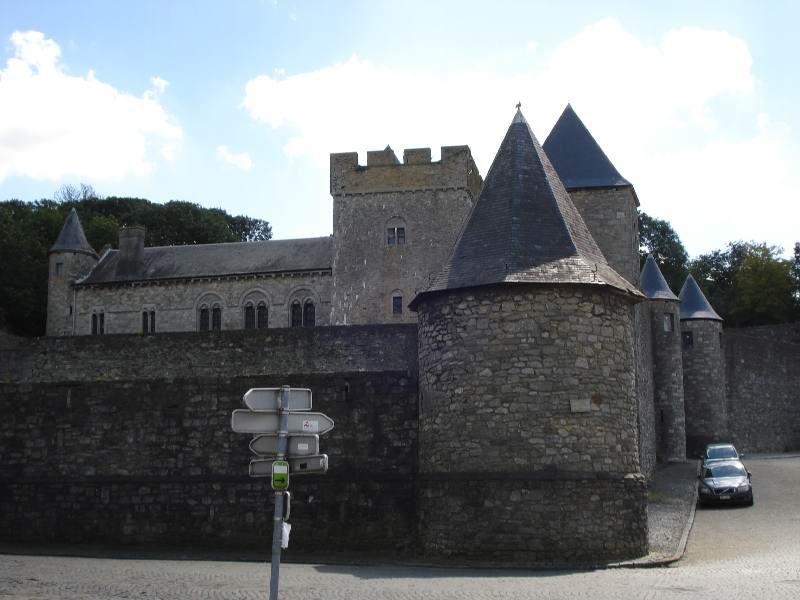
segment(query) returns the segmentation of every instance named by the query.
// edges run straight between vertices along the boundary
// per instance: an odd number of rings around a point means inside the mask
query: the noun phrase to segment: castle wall
[[[681,320],[683,380],[687,455],[692,456],[699,456],[705,445],[712,442],[728,442],[728,413],[725,392],[725,367],[722,334],[722,322],[714,320]],[[689,333],[692,339],[690,348],[685,338]]]
[[[46,332],[47,336],[71,335],[76,301],[72,284],[75,280],[84,276],[92,269],[97,262],[95,257],[83,252],[74,252],[58,251],[50,253],[48,260],[48,288]]]
[[[418,290],[427,287],[430,275],[437,273],[445,263],[480,190],[481,180],[468,147],[442,147],[442,161],[431,162],[429,149],[407,150],[404,164],[397,164],[392,150],[370,153],[367,167],[358,166],[356,153],[331,154],[331,193],[334,199],[333,217],[334,249],[331,324],[416,323],[416,315],[406,308]],[[387,238],[387,228],[403,228],[403,244],[396,239],[390,245]],[[400,297],[401,312],[397,315],[393,310],[393,297]]]
[[[680,327],[680,303],[676,301],[652,299],[648,301],[652,337],[653,370],[654,388],[654,419],[657,441],[657,456],[660,461],[682,461],[686,459],[686,433]]]
[[[650,306],[646,301],[633,306],[630,310],[633,314],[634,332],[635,392],[638,410],[638,436],[639,458],[642,472],[650,481],[654,477],[657,459],[657,438],[655,422],[653,364],[653,336],[649,326],[650,314]]]
[[[479,559],[486,555],[518,563],[561,560],[599,560],[637,556],[647,552],[645,480],[640,471],[637,435],[632,313],[627,301],[615,295],[575,286],[521,288],[517,286],[453,292],[422,299],[419,308],[421,534],[422,547],[431,554]]]
[[[268,311],[268,327],[281,328],[290,326],[291,303],[296,299],[303,303],[309,298],[315,303],[315,320],[317,325],[329,325],[331,276],[326,271],[268,276],[252,276],[245,278],[208,278],[198,280],[104,286],[80,286],[77,293],[75,335],[91,335],[92,312],[103,312],[105,334],[142,333],[142,310],[156,311],[156,332],[183,332],[199,330],[198,310],[203,302],[209,306],[218,302],[222,310],[222,330],[244,329],[244,305],[246,300],[265,301]]]
[[[292,477],[292,539],[288,554],[335,546],[342,551],[400,554],[412,547],[416,523],[415,467],[417,452],[416,326],[387,326],[225,332],[205,335],[181,334],[43,338],[9,344],[0,349],[0,488],[0,540],[9,541],[112,542],[269,549],[272,526],[271,492],[266,480],[247,477],[249,437],[230,431],[230,411],[242,407],[241,396],[249,387],[289,385],[312,388],[315,409],[333,417],[337,427],[321,439],[321,449],[331,457],[328,475]]]
[[[747,453],[800,451],[800,368],[800,325],[796,324],[781,325],[725,330],[725,354],[729,428],[732,440],[739,450]]]

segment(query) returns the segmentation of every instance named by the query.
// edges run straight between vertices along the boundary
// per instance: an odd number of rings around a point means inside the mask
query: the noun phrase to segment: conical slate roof
[[[545,141],[543,147],[564,185],[567,189],[627,186],[631,185],[617,170],[608,158],[569,104],[564,110]]]
[[[723,320],[713,309],[695,280],[692,275],[689,275],[682,288],[679,295],[681,301],[680,310],[680,320],[686,320],[701,319],[722,321]]]
[[[560,283],[608,286],[638,297],[643,296],[637,289],[609,266],[521,112],[517,111],[488,173],[480,195],[445,267],[411,303],[412,311],[423,295],[447,290],[507,283]]]
[[[671,290],[652,255],[648,255],[640,276],[640,287],[642,291],[648,299],[655,299],[679,301],[678,297]]]
[[[63,251],[85,253],[97,257],[96,253],[89,243],[86,238],[75,208],[72,208],[56,241],[49,251],[50,252]]]

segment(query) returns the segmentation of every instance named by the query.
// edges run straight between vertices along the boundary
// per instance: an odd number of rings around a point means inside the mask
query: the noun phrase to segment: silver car
[[[703,464],[713,461],[728,460],[741,460],[745,456],[739,454],[736,449],[732,444],[724,443],[714,443],[706,446],[702,456],[701,457]]]
[[[724,504],[739,503],[752,506],[754,502],[751,474],[739,460],[717,460],[705,463],[702,467],[702,472],[698,477],[698,496],[701,507],[713,504]]]

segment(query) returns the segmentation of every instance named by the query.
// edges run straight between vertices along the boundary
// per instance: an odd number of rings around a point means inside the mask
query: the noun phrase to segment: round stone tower
[[[98,257],[86,238],[76,211],[72,208],[56,241],[49,251],[48,293],[46,335],[51,336],[73,335],[74,303],[74,281],[88,274],[97,263]]]
[[[677,462],[686,460],[686,433],[680,327],[680,300],[670,289],[653,256],[648,256],[641,273],[640,286],[650,305],[650,318],[653,366],[654,406],[656,441],[656,457],[659,462]]]
[[[714,310],[690,274],[680,292],[680,308],[683,378],[685,405],[687,452],[690,456],[699,455],[705,444],[718,441],[728,441],[728,424],[725,388],[725,370],[722,325],[722,319]]]
[[[420,416],[420,540],[427,556],[515,562],[615,560],[647,553],[645,480],[640,472],[631,305],[643,298],[635,287],[609,267],[522,114],[518,111],[492,165],[479,198],[444,270],[410,303],[419,320]]]

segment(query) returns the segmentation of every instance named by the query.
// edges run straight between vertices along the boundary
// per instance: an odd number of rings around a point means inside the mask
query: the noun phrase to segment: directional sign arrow
[[[232,411],[231,424],[232,430],[239,433],[262,434],[277,433],[279,425],[280,416],[278,412],[264,411],[254,411],[242,409]],[[334,421],[323,413],[306,412],[288,413],[288,434],[325,434],[334,428]]]
[[[246,392],[243,398],[245,405],[252,410],[270,410],[277,411],[280,407],[281,388],[253,388]],[[310,389],[304,388],[289,388],[288,401],[288,405],[283,409],[292,410],[310,410],[312,406],[312,393]]]
[[[286,454],[291,457],[298,457],[309,456],[319,454],[319,437],[316,433],[309,435],[293,435],[288,437]],[[278,436],[275,434],[265,434],[254,437],[250,444],[250,450],[254,453],[260,456],[277,455],[278,443]]]
[[[290,475],[313,474],[323,474],[327,472],[328,466],[328,456],[323,454],[301,458],[292,458],[288,459]],[[250,461],[249,468],[249,475],[252,477],[267,477],[272,475],[272,464],[276,459],[255,459]]]

